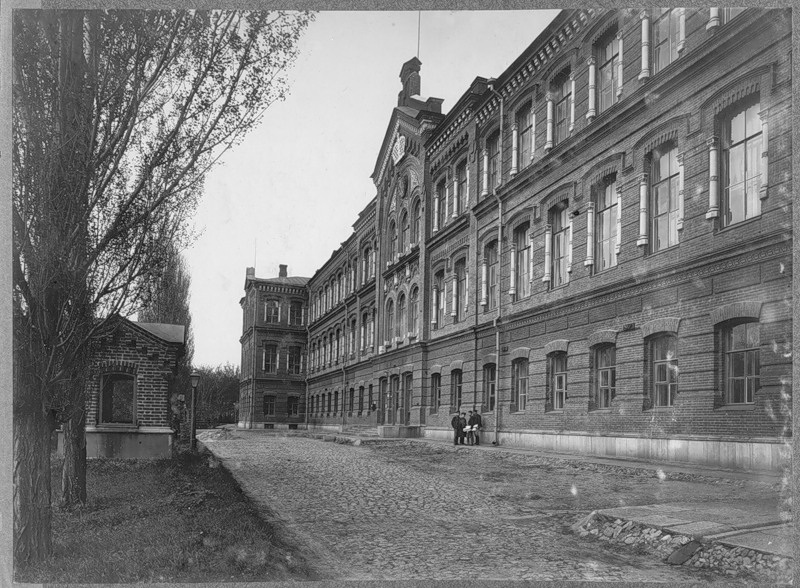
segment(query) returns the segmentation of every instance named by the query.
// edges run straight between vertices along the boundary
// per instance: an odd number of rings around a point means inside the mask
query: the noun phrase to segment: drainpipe
[[[346,300],[344,301],[345,307],[345,327],[343,332],[343,336],[345,345],[341,346],[345,349],[343,354],[342,373],[343,380],[342,399],[341,424],[341,429],[343,433],[345,422],[345,412],[344,408],[346,403],[345,399],[347,394],[346,383],[346,370],[347,358],[346,343],[348,339],[347,335],[348,319],[348,309]]]
[[[495,332],[496,361],[495,380],[495,445],[500,446],[499,437],[500,403],[500,388],[499,384],[500,368],[500,328],[499,324],[502,316],[502,297],[500,287],[500,277],[498,272],[498,308],[497,315],[493,321]],[[504,99],[502,95],[494,89],[494,84],[495,80],[491,79],[488,83],[488,89],[500,100],[500,125],[498,143],[501,152],[499,168],[500,180],[502,184],[502,160],[503,138],[504,116]],[[498,205],[498,271],[502,264],[502,202],[497,194],[496,186],[492,186],[492,193],[496,200]]]
[[[256,286],[253,286],[254,290],[254,308],[252,330],[253,359],[251,385],[251,389],[249,425],[248,428],[253,428],[254,411],[256,384],[257,345],[256,340],[256,326],[258,307],[258,296]]]

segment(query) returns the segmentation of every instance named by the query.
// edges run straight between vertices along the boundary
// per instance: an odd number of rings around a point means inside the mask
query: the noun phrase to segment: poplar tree
[[[51,551],[50,436],[58,421],[64,423],[65,459],[77,467],[85,463],[85,388],[92,343],[114,315],[132,316],[165,266],[169,245],[186,242],[186,224],[201,197],[203,178],[225,152],[258,123],[267,107],[287,94],[285,71],[297,56],[297,42],[312,15],[295,12],[14,10],[13,15],[12,215],[14,418],[13,443],[14,552],[16,565],[46,557]],[[70,500],[85,501],[79,490]]]

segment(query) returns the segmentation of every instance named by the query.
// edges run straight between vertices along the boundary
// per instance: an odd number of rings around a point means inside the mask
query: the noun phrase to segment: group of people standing
[[[480,440],[479,433],[482,427],[482,418],[478,411],[469,411],[468,419],[465,413],[456,414],[451,421],[451,425],[454,430],[454,445],[464,444],[473,445],[480,445]]]

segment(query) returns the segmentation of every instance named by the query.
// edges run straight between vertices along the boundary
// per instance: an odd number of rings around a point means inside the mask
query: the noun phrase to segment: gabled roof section
[[[185,326],[172,324],[160,323],[147,323],[137,322],[133,324],[145,330],[155,336],[167,342],[185,344]]]

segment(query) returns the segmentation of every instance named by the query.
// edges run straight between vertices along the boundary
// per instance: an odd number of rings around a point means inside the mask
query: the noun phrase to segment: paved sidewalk
[[[723,505],[711,502],[671,503],[598,510],[598,514],[636,523],[687,536],[699,541],[715,541],[729,546],[746,548],[784,557],[794,558],[794,529],[792,513],[785,510],[777,498],[770,497]],[[498,451],[534,455],[577,462],[592,463],[618,467],[650,470],[659,476],[675,474],[756,481],[768,484],[779,484],[784,474],[777,472],[761,472],[734,470],[687,464],[669,464],[624,458],[615,458],[559,453],[507,446],[482,445],[477,446],[458,446],[459,450],[494,452]],[[414,442],[449,445],[448,441],[421,438],[409,440]]]

